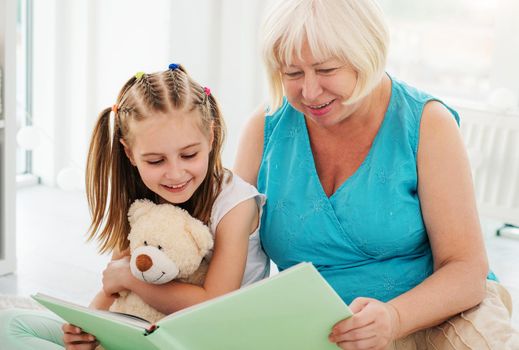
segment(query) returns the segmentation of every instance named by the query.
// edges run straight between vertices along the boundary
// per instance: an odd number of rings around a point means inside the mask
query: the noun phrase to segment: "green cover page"
[[[155,330],[146,336],[145,328],[149,328],[145,323],[141,328],[100,316],[89,314],[93,311],[85,308],[73,310],[67,305],[58,310],[56,306],[43,304],[69,322],[75,324],[96,336],[106,350],[129,349],[158,349],[185,350],[220,349],[224,350],[287,349],[337,349],[336,345],[328,341],[328,335],[335,323],[353,315],[347,306],[310,263],[301,263],[274,276],[223,296],[174,313],[159,321]],[[76,314],[72,320],[74,313],[87,314],[81,316]]]
[[[149,326],[149,323],[140,325],[132,324],[134,319],[130,318],[125,321],[125,317],[105,311],[91,309],[75,304],[67,302],[40,293],[32,296],[38,302],[65,320],[69,323],[79,326],[86,332],[94,334],[106,350],[127,350],[131,349],[154,350],[159,348],[149,342],[145,336],[146,330]]]

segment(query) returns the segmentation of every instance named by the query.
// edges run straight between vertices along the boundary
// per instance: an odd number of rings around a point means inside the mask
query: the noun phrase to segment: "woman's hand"
[[[65,344],[65,350],[91,350],[96,348],[99,344],[93,335],[83,332],[80,328],[70,324],[65,324],[61,327],[64,333],[63,339]]]
[[[390,303],[384,303],[374,299],[368,298],[357,298],[350,304],[350,308],[354,314],[353,316],[337,323],[333,328],[329,338],[330,341],[336,343],[342,349],[367,349],[380,350],[384,349],[394,340],[398,333],[399,323],[399,318],[397,310]]]
[[[118,293],[124,290],[128,290],[127,286],[132,277],[129,264],[130,262],[130,256],[125,256],[119,259],[110,261],[106,268],[103,272],[103,276],[102,280],[104,293],[109,296],[117,296]]]

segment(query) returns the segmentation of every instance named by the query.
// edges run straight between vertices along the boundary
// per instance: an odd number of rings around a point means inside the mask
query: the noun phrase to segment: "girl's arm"
[[[116,296],[107,294],[102,290],[100,290],[93,299],[90,304],[88,308],[103,310],[108,310],[115,300]],[[114,250],[111,260],[112,262],[119,259],[129,256],[129,249],[124,250],[126,251],[121,252],[118,250]]]
[[[137,279],[131,275],[129,267],[129,260],[124,258],[111,262],[105,271],[103,281],[105,293],[110,293],[124,289],[130,290],[138,295],[148,304],[163,313],[168,314],[198,303],[211,299],[237,289],[241,286],[248,252],[249,235],[258,227],[259,211],[256,201],[254,197],[239,204],[228,212],[221,220],[216,230],[213,256],[203,286],[198,286],[186,283],[172,282],[162,285],[148,284]]]

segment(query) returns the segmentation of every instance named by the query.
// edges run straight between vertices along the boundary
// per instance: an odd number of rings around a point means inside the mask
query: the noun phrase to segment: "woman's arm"
[[[104,272],[104,285],[105,293],[112,293],[119,290],[130,290],[138,295],[147,303],[163,313],[168,314],[198,303],[211,299],[237,289],[241,286],[248,252],[249,235],[258,227],[259,211],[256,201],[253,197],[239,204],[228,212],[221,220],[216,229],[214,251],[203,287],[185,283],[173,282],[162,285],[148,284],[137,279],[131,275],[129,267],[129,259],[124,258],[113,262]]]
[[[252,117],[247,123],[241,135],[234,165],[233,171],[242,178],[253,186],[257,186],[257,177],[263,151],[264,141],[265,108],[262,104],[254,113]]]
[[[417,160],[418,176],[418,191],[425,225],[428,233],[434,260],[434,273],[422,283],[410,291],[396,298],[390,302],[398,311],[400,322],[398,333],[399,337],[439,324],[453,315],[477,305],[483,299],[485,291],[485,282],[488,271],[488,265],[477,211],[470,166],[461,135],[454,119],[449,111],[440,102],[430,102],[425,106],[420,129],[420,137]]]
[[[417,159],[418,181],[418,192],[424,220],[431,245],[434,262],[434,273],[420,284],[411,290],[386,303],[374,299],[358,297],[349,305],[355,315],[336,324],[333,328],[329,339],[343,349],[359,347],[369,347],[375,349],[384,349],[392,340],[401,338],[418,330],[425,329],[440,323],[452,316],[477,304],[483,299],[485,291],[485,279],[488,272],[488,266],[474,196],[470,168],[458,127],[450,112],[440,102],[430,102],[425,106],[420,127],[420,138]]]

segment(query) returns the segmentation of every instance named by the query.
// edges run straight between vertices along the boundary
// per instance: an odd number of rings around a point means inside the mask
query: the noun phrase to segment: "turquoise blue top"
[[[265,126],[264,151],[258,177],[258,190],[268,196],[262,219],[260,235],[265,251],[278,266],[281,271],[303,260],[312,262],[345,302],[349,303],[357,296],[371,297],[383,301],[387,301],[411,289],[431,274],[433,270],[433,259],[417,192],[417,152],[420,122],[424,105],[429,101],[438,99],[392,78],[391,98],[385,116],[368,154],[358,170],[349,178],[328,198],[320,183],[314,162],[304,116],[285,100],[281,108],[266,118]],[[458,123],[458,114],[449,108]]]

